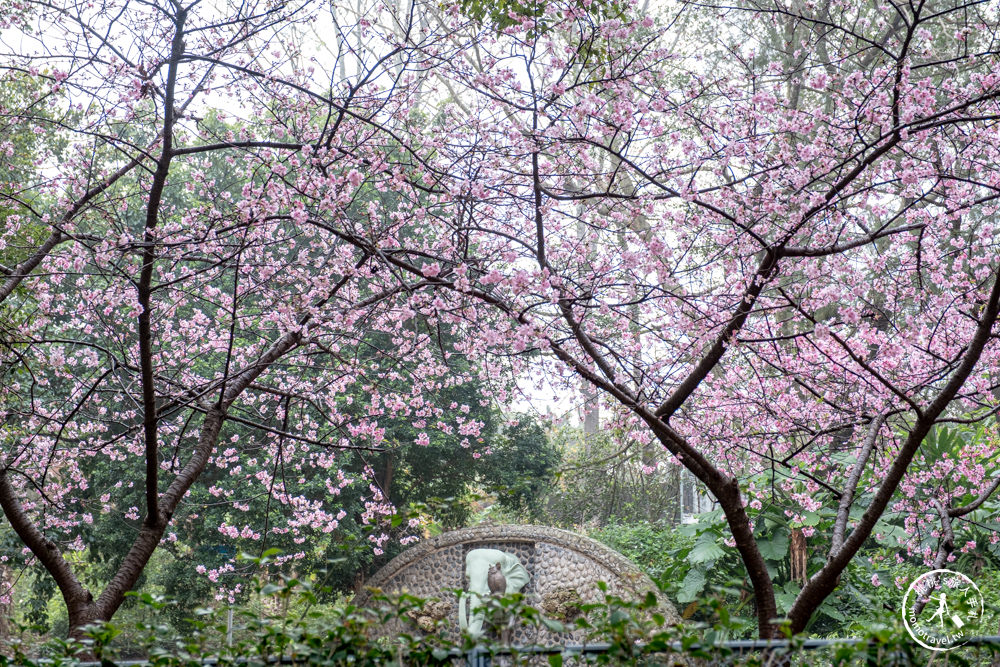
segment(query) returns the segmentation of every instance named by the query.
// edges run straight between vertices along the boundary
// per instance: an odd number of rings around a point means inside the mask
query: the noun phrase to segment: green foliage
[[[696,522],[667,528],[644,523],[603,527],[590,535],[615,549],[641,567],[678,607],[684,618],[707,623],[722,623],[721,638],[750,638],[756,636],[757,626],[752,590],[739,554],[723,540],[729,534],[720,511],[699,515]],[[898,618],[906,584],[928,570],[924,563],[896,558],[899,550],[895,541],[902,530],[888,523],[878,525],[878,540],[872,538],[844,572],[839,585],[818,609],[806,631],[815,636],[835,638],[863,636],[886,617]],[[763,509],[755,518],[755,535],[772,578],[779,613],[787,612],[800,590],[799,583],[790,579],[789,546],[790,522],[774,510]],[[960,555],[949,567],[969,574],[979,581],[983,591],[1000,584],[1000,568],[994,567],[986,553],[972,552]],[[829,545],[821,536],[828,534],[832,518],[822,513],[805,519],[820,527],[816,535],[808,540],[809,572],[815,572],[822,564]],[[1000,607],[988,601],[983,627],[994,628],[1000,618]],[[725,619],[718,615],[724,609]]]
[[[695,540],[673,528],[663,528],[644,522],[635,524],[607,526],[594,532],[589,536],[602,542],[625,556],[643,570],[662,589],[667,590],[670,580],[688,570],[689,566],[680,560],[676,555],[683,549],[690,548]]]
[[[733,628],[725,605],[716,605],[716,623],[668,624],[653,593],[638,601],[619,599],[600,582],[601,597],[593,603],[579,603],[579,613],[571,624],[547,617],[518,593],[486,601],[489,632],[475,644],[470,638],[441,631],[451,620],[438,621],[435,630],[424,634],[413,621],[433,601],[407,595],[389,596],[376,593],[369,609],[346,603],[324,608],[320,604],[317,586],[287,575],[267,584],[253,583],[255,605],[237,614],[230,634],[228,616],[218,610],[199,609],[187,619],[180,633],[161,621],[173,603],[159,595],[135,595],[136,605],[144,615],[129,628],[120,623],[89,626],[83,640],[53,640],[40,647],[25,642],[23,633],[12,637],[0,658],[0,667],[70,667],[92,658],[109,667],[129,658],[147,659],[151,667],[188,667],[212,661],[219,665],[283,663],[336,667],[350,665],[372,666],[437,665],[461,663],[472,650],[497,662],[514,665],[539,664],[540,651],[550,666],[569,664],[627,665],[674,665],[691,663],[757,666],[778,664],[797,665],[900,665],[917,666],[934,664],[935,654],[917,647],[897,621],[885,616],[872,623],[856,640],[809,649],[801,636],[775,645],[769,651],[741,650],[719,643]],[[500,639],[500,629],[518,624],[545,630],[569,645],[567,630],[583,631],[587,646],[602,645],[600,649],[583,655],[568,646],[543,649],[505,645]],[[948,664],[987,664],[999,647],[989,647],[972,652],[957,650]],[[124,651],[122,639],[128,637],[135,651]],[[388,635],[381,628],[400,626],[401,630]],[[269,555],[256,561],[265,567]]]

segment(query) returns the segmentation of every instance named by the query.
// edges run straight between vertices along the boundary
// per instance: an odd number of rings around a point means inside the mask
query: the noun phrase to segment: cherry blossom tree
[[[907,515],[911,535],[933,520],[940,546],[926,564],[945,563],[954,547],[951,524],[981,509],[999,485],[990,481],[997,440],[991,428],[957,460],[935,462],[921,443],[946,424],[992,420],[997,410],[997,317],[1000,306],[996,238],[999,79],[995,46],[997,8],[980,3],[768,4],[710,11],[726,56],[711,59],[651,17],[557,1],[505,24],[476,32],[456,12],[443,18],[458,50],[427,49],[447,98],[427,142],[438,151],[418,171],[428,187],[448,189],[448,200],[410,206],[429,231],[383,259],[392,266],[440,286],[439,309],[472,332],[463,351],[485,364],[519,369],[511,352],[543,364],[547,378],[573,391],[581,378],[600,391],[610,412],[609,427],[642,444],[656,442],[704,484],[721,506],[752,585],[760,637],[778,633],[775,589],[754,530],[763,505],[786,497],[784,511],[803,536],[827,550],[822,565],[812,568],[786,614],[792,632],[804,630],[821,602],[834,590],[845,567],[889,516]],[[776,54],[762,37],[745,37],[751,21],[772,22],[778,35],[791,23],[794,40]],[[351,243],[374,252],[378,239],[357,236]]]
[[[57,586],[67,607],[71,636],[88,622],[111,619],[159,544],[177,539],[172,527],[199,520],[198,506],[183,503],[190,487],[204,479],[209,494],[231,505],[236,517],[216,527],[221,538],[264,544],[269,535],[288,535],[297,542],[335,530],[346,514],[337,498],[348,485],[361,491],[376,554],[389,538],[379,527],[394,511],[363,457],[391,447],[386,425],[399,418],[415,428],[418,445],[434,431],[447,430],[462,447],[482,448],[478,407],[437,403],[469,376],[449,360],[451,347],[425,319],[432,311],[424,280],[386,267],[380,258],[396,236],[417,233],[395,214],[376,224],[418,159],[410,117],[426,71],[422,51],[443,34],[416,33],[414,16],[376,3],[361,20],[335,23],[351,68],[310,58],[308,35],[321,31],[329,9],[317,3],[22,3],[6,19],[4,67],[37,83],[36,93],[3,108],[5,127],[43,138],[30,157],[31,170],[3,184],[2,373],[3,454],[0,469],[0,508],[24,547],[23,557],[42,566]],[[67,552],[84,552],[93,529],[130,535],[101,590],[90,590]],[[10,133],[0,143],[3,160],[24,162]],[[383,238],[372,253],[344,240],[359,235]],[[237,517],[253,505],[266,516],[264,525],[250,525]],[[344,474],[348,463],[365,474]]]
[[[887,513],[907,513],[914,534],[933,520],[941,540],[930,561],[949,559],[955,525],[982,511],[997,485],[989,482],[992,440],[947,463],[927,461],[924,438],[946,423],[983,421],[995,415],[999,292],[995,242],[1000,81],[995,50],[996,8],[984,3],[836,3],[700,9],[717,27],[721,50],[685,40],[673,15],[657,19],[617,3],[557,0],[497,17],[466,6],[373,4],[352,26],[335,20],[336,52],[353,66],[310,60],[308,39],[321,15],[312,4],[25,6],[15,25],[45,42],[5,55],[5,64],[45,81],[48,90],[15,117],[32,132],[59,134],[67,144],[60,160],[42,151],[19,199],[31,212],[9,215],[2,240],[16,251],[4,270],[4,463],[0,471],[0,506],[25,546],[58,583],[74,627],[112,615],[183,507],[185,494],[210,465],[290,511],[282,530],[327,530],[337,519],[338,458],[384,446],[384,420],[403,417],[426,429],[453,429],[471,445],[481,427],[459,406],[434,404],[441,391],[473,374],[496,383],[483,400],[509,398],[512,380],[540,369],[549,381],[576,390],[582,379],[602,397],[607,427],[645,446],[659,445],[706,486],[720,504],[752,585],[761,637],[776,635],[775,590],[754,531],[763,505],[781,496],[791,522],[829,554],[807,577],[787,615],[792,631],[801,631]],[[136,531],[133,545],[96,599],[79,581],[63,552],[86,547],[80,527],[98,518],[84,502],[88,464],[98,460],[121,467],[122,486],[101,490],[100,505]],[[327,497],[306,497],[278,469],[288,460],[331,470]],[[778,52],[744,28],[753,21],[774,22],[774,33],[793,36]],[[373,480],[364,522],[393,512]],[[252,541],[259,528],[231,524],[219,528]],[[368,405],[346,407],[346,387],[359,388]],[[475,365],[468,375],[448,365],[456,355]],[[120,506],[131,483],[143,500]],[[32,246],[25,224],[49,235]],[[227,423],[259,433],[251,443]]]

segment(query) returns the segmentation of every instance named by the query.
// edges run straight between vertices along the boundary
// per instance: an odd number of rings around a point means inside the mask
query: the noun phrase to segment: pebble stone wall
[[[464,589],[464,561],[469,550],[480,548],[494,548],[516,555],[529,573],[530,580],[523,590],[529,604],[544,610],[557,610],[561,601],[577,595],[584,604],[604,599],[595,583],[605,581],[609,592],[624,599],[637,599],[656,588],[652,581],[637,567],[618,553],[591,539],[568,531],[544,526],[500,525],[485,524],[446,533],[422,542],[393,559],[366,582],[365,588],[376,588],[390,595],[404,592],[424,598],[436,598],[439,602],[427,606],[427,618],[412,618],[414,626],[429,625],[439,619],[446,619],[444,624],[450,634],[457,636],[457,597],[450,589]],[[519,628],[513,638],[516,644],[555,645],[582,640],[582,636],[552,635],[547,629]],[[675,610],[665,599],[661,611],[672,622],[680,622]],[[355,602],[359,607],[370,603],[370,595],[366,589],[357,595]],[[384,628],[388,636],[403,629],[397,626]]]

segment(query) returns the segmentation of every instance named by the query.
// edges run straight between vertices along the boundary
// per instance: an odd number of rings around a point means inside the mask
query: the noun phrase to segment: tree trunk
[[[749,578],[753,588],[758,624],[758,634],[760,639],[771,639],[778,637],[778,629],[774,622],[778,615],[773,583],[768,573],[766,564],[758,548],[751,529],[749,518],[743,507],[738,485],[735,479],[715,493],[736,542],[736,546],[747,569]]]
[[[97,608],[91,597],[89,603],[76,603],[71,606],[67,602],[68,620],[68,637],[78,641],[84,639],[84,634],[83,629],[87,626],[94,623],[108,620],[101,618]]]
[[[808,550],[805,537],[801,528],[795,528],[791,530],[790,541],[790,578],[804,586],[808,578],[807,570],[808,558]]]
[[[394,469],[394,455],[391,451],[386,454],[386,459],[381,481],[380,486],[383,493],[387,501],[390,499],[391,487],[393,481]]]

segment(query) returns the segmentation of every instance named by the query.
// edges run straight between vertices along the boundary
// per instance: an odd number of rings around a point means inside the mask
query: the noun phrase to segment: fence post
[[[490,654],[482,649],[478,646],[474,646],[466,655],[466,659],[467,667],[491,667],[491,658]]]

